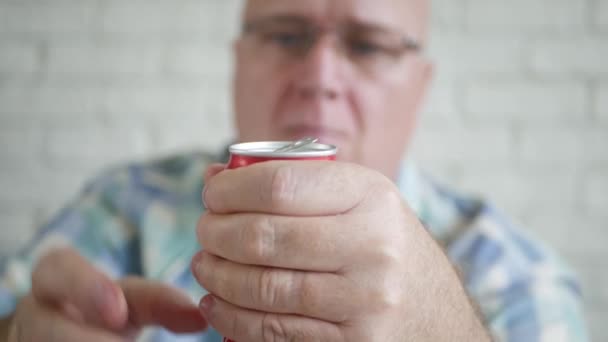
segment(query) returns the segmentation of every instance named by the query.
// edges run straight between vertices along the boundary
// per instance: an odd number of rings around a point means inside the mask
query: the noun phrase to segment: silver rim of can
[[[295,151],[283,152],[274,152],[275,150],[293,143],[290,141],[266,141],[264,142],[250,142],[234,144],[229,147],[229,153],[237,155],[259,157],[265,157],[276,158],[274,157],[289,158],[316,157],[323,157],[336,155],[337,151],[337,147],[329,144],[315,143],[305,146]]]

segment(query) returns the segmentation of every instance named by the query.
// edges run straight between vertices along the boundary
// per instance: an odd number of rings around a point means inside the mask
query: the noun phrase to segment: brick
[[[585,208],[592,214],[599,216],[608,218],[608,168],[601,171],[595,172],[589,175],[587,179],[585,180],[584,193]]]
[[[15,2],[8,2],[0,3],[0,34],[27,33],[33,33],[43,35],[51,35],[69,33],[80,33],[88,31],[95,25],[94,22],[96,7],[96,1],[90,0],[60,0],[51,2],[41,1]]]
[[[530,67],[532,71],[539,74],[558,75],[565,75],[573,77],[579,77],[583,76],[595,78],[608,76],[608,69],[606,62],[608,59],[608,41],[597,39],[588,39],[579,37],[571,40],[550,41],[540,42],[532,47],[530,62]]]
[[[586,4],[582,1],[558,0],[516,0],[512,1],[492,0],[470,0],[467,5],[466,20],[467,29],[476,32],[480,30],[507,35],[526,33],[563,33],[568,34],[582,30],[585,26],[586,12]]]
[[[593,19],[595,27],[599,30],[603,32],[608,32],[608,1],[603,0],[596,0],[594,3],[597,5],[593,12]]]
[[[9,255],[16,252],[20,246],[23,246],[31,238],[35,231],[34,224],[34,214],[31,210],[30,212],[21,210],[20,212],[16,212],[0,211],[0,257]]]
[[[595,94],[595,103],[594,105],[595,117],[605,122],[608,122],[608,84],[605,85],[598,88]]]
[[[608,161],[608,153],[606,153],[606,146],[608,146],[608,131],[605,127],[572,125],[561,125],[549,124],[539,127],[529,126],[522,129],[522,135],[518,155],[524,162],[535,163],[547,163],[560,165],[564,165],[580,163],[599,163]]]
[[[438,74],[464,77],[468,78],[481,75],[486,76],[521,74],[524,70],[524,54],[521,40],[514,38],[503,38],[499,39],[478,34],[465,36],[453,34],[440,34],[431,39],[430,54],[436,62]]]
[[[215,45],[204,47],[195,47],[190,44],[188,45],[173,46],[168,49],[167,64],[166,69],[169,73],[188,76],[203,77],[210,77],[218,79],[225,79],[229,78],[232,70],[231,55],[231,51],[228,45]]]
[[[481,194],[517,219],[526,217],[531,213],[553,211],[560,212],[570,209],[578,204],[580,200],[578,196],[579,186],[576,170],[571,167],[563,167],[558,170],[548,167],[524,165],[522,166],[506,161],[500,162],[490,162],[467,164],[468,168],[461,174],[457,186],[469,192]]]
[[[103,108],[105,95],[105,91],[101,87],[94,88],[67,86],[51,86],[39,84],[35,86],[23,85],[18,85],[0,86],[0,112],[4,115],[12,115],[21,117],[25,114],[31,117],[47,117],[48,114],[60,114],[64,115],[75,114],[79,115],[97,112]]]
[[[167,121],[166,119],[155,120],[151,123],[156,129],[158,139],[156,146],[156,150],[164,154],[174,153],[178,151],[202,149],[210,151],[219,151],[223,148],[231,141],[232,137],[230,128],[231,120],[231,116],[226,113],[226,115],[215,115],[212,117],[206,117],[203,115],[182,115],[176,116],[176,120]]]
[[[0,170],[6,171],[39,166],[43,137],[42,127],[37,122],[27,121],[23,119],[15,120],[9,120],[5,118],[0,118],[0,162]]]
[[[512,82],[476,82],[466,89],[464,100],[465,104],[465,112],[478,120],[493,120],[514,119],[522,121],[546,120],[575,121],[582,121],[587,117],[586,108],[587,100],[585,84],[572,82],[566,83],[542,83],[527,81],[514,81]]]
[[[589,305],[589,311],[594,311],[599,308],[608,308],[608,277],[605,272],[599,271],[597,270],[603,270],[604,265],[601,264],[601,261],[596,258],[595,262],[588,262],[585,264],[579,264],[578,270],[579,278],[581,281],[585,295],[585,303]],[[604,241],[608,236],[604,235],[603,237]],[[581,252],[586,250],[582,249]]]
[[[457,95],[455,84],[453,81],[436,81],[432,86],[430,90],[423,109],[424,114],[420,115],[423,127],[427,124],[434,124],[450,122],[451,123],[459,123],[462,118],[457,102]]]
[[[431,2],[432,26],[435,29],[441,31],[450,31],[452,32],[456,29],[460,29],[464,26],[465,2],[464,0],[436,0]]]
[[[413,148],[413,154],[424,163],[429,162],[436,162],[447,163],[460,162],[501,161],[509,159],[511,155],[511,143],[510,132],[502,126],[482,125],[464,125],[460,126],[452,125],[449,126],[443,125],[434,126],[428,125],[419,130]]]
[[[40,68],[39,54],[40,56],[39,48],[33,44],[9,42],[0,41],[0,49],[3,51],[0,54],[0,72],[9,73],[31,73],[36,71]]]
[[[221,104],[228,103],[228,94],[227,85],[216,84],[200,85],[196,84],[191,86],[167,86],[159,85],[135,88],[131,87],[116,87],[109,90],[105,102],[105,107],[108,112],[114,115],[131,115],[131,113],[144,113],[161,114],[166,116],[174,114],[195,113],[211,117],[218,109]]]
[[[236,31],[239,1],[231,0],[219,2],[211,1],[181,0],[161,0],[152,2],[143,0],[130,1],[126,3],[119,0],[108,0],[103,2],[103,31],[110,33],[121,33],[131,35],[160,35],[165,38],[175,35],[190,35],[210,37],[220,40],[225,40],[234,35]]]
[[[82,161],[89,162],[114,163],[144,156],[150,154],[151,142],[150,137],[146,131],[145,127],[137,126],[130,126],[112,127],[90,120],[82,122],[75,122],[70,120],[60,124],[54,122],[49,124],[48,141],[45,142],[44,154],[56,163],[78,163]]]
[[[157,46],[141,46],[125,44],[104,44],[82,43],[84,44],[60,45],[50,45],[48,56],[48,72],[52,74],[93,75],[102,78],[107,75],[125,74],[130,76],[135,75],[153,75],[159,72],[162,66],[162,50]]]

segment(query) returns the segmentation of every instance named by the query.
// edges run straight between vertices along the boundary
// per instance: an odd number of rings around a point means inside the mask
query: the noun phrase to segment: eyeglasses
[[[376,72],[384,70],[402,60],[405,56],[418,53],[422,50],[422,46],[412,38],[399,33],[380,28],[361,25],[353,25],[342,27],[336,30],[323,29],[313,25],[304,19],[287,17],[261,19],[248,22],[243,26],[243,36],[249,36],[253,38],[253,48],[266,62],[285,64],[305,58],[324,34],[333,34],[337,35],[336,48],[350,63],[367,72]]]

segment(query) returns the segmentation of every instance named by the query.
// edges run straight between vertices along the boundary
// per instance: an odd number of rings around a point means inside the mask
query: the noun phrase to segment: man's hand
[[[207,325],[199,310],[184,293],[168,286],[150,282],[139,278],[128,278],[115,283],[74,251],[67,249],[52,251],[41,260],[32,274],[32,292],[21,301],[10,322],[8,336],[8,342],[43,341],[51,342],[112,341],[122,341],[135,338],[142,327],[150,325],[159,325],[175,332],[194,332],[204,330]]]
[[[201,308],[209,323],[225,336],[238,342],[263,341],[484,341],[489,339],[448,259],[404,202],[392,182],[378,173],[353,164],[308,161],[286,162],[274,161],[217,173],[216,165],[208,172],[204,200],[209,212],[202,215],[197,228],[198,238],[204,249],[193,259],[192,270],[200,284],[212,293],[201,300]]]

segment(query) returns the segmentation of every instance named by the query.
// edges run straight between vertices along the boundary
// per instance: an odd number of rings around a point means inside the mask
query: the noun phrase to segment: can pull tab
[[[306,137],[279,148],[274,151],[275,152],[289,152],[297,150],[303,147],[317,142],[319,138],[310,137]]]

